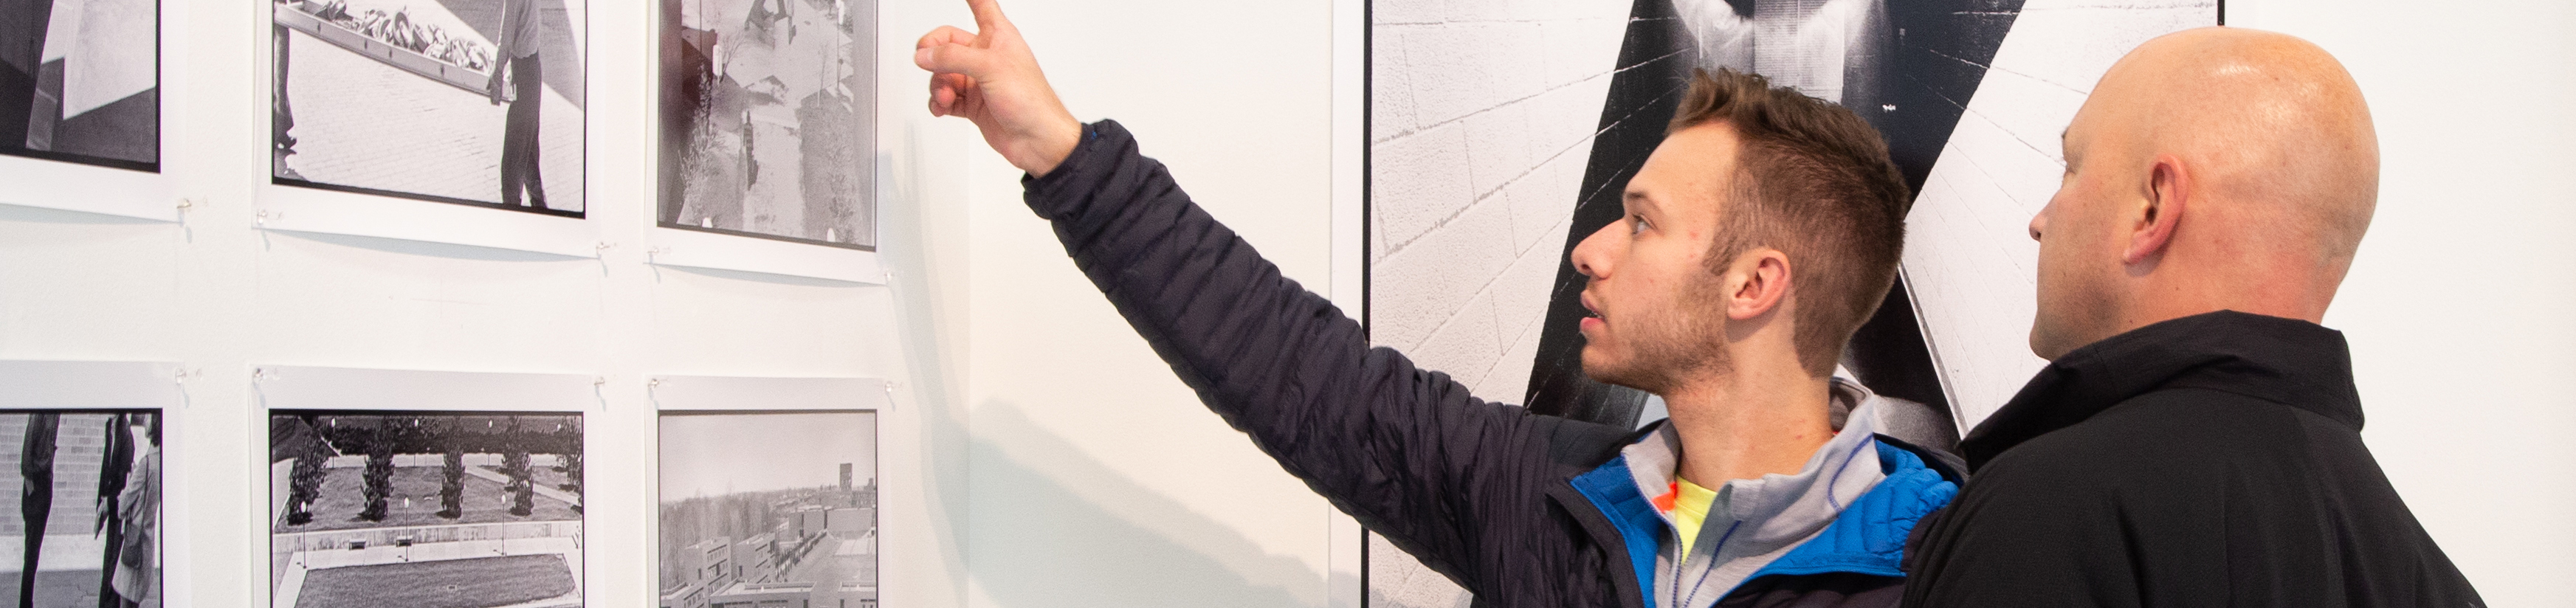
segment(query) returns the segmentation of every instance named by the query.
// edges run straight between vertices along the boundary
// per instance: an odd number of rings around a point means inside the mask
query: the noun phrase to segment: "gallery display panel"
[[[664,608],[703,608],[742,605],[818,606],[876,608],[881,598],[881,479],[878,466],[879,411],[889,401],[885,382],[861,379],[666,376],[652,381],[658,416],[656,475],[655,594]]]
[[[588,153],[590,12],[586,2],[551,0],[274,0],[265,3],[258,36],[262,69],[256,71],[267,127],[259,155],[268,159],[268,184],[258,191],[259,229],[346,234],[595,257],[600,246],[597,229],[583,221],[589,210]]]
[[[160,1],[154,0],[51,0],[0,5],[0,154],[146,172],[158,172],[161,153]]]
[[[579,218],[586,210],[584,170],[588,15],[585,3],[536,0],[435,1],[431,0],[284,0],[273,2],[264,30],[268,35],[271,180],[283,185],[489,207]]]
[[[186,50],[164,41],[164,22],[188,19],[189,3],[151,0],[44,0],[8,3],[0,13],[0,181],[11,185],[0,193],[0,204],[41,207],[168,221],[177,220],[182,208],[168,177],[165,147],[169,110],[181,79],[163,70],[166,55]]]
[[[659,226],[870,250],[876,248],[873,160],[875,145],[875,1],[823,2],[766,0],[659,0]]]
[[[267,412],[266,532],[270,606],[307,608],[412,605],[575,607],[585,605],[586,413],[597,405],[593,379],[583,376],[445,372],[277,366],[260,369],[256,386]]]
[[[884,273],[877,260],[879,185],[877,32],[878,4],[872,0],[657,0],[653,111],[656,115],[655,226],[649,241],[651,261],[655,265],[757,272],[865,283],[884,283]]]
[[[39,606],[110,605],[152,607],[164,606],[167,597],[168,485],[167,409],[183,403],[173,365],[156,363],[37,361],[0,361],[0,452],[14,457],[11,474],[0,475],[0,600]]]
[[[702,128],[735,136],[740,212],[663,223],[651,153],[604,154],[623,135],[591,122],[652,134],[652,58],[591,57],[592,48],[653,48],[657,12],[680,4],[591,5],[583,0],[263,0],[216,4],[151,0],[7,1],[0,29],[0,72],[0,97],[24,97],[0,111],[0,205],[32,207],[1,219],[77,225],[64,240],[6,243],[51,248],[72,240],[174,256],[167,288],[132,290],[142,301],[85,316],[9,310],[10,323],[105,322],[133,328],[147,348],[169,347],[185,364],[0,361],[0,455],[52,454],[0,479],[0,601],[31,592],[38,605],[486,606],[545,607],[620,604],[661,582],[646,551],[604,556],[588,551],[596,531],[613,529],[612,548],[650,538],[659,508],[628,479],[659,481],[656,454],[599,458],[592,439],[656,445],[659,411],[612,411],[605,403],[637,395],[636,378],[254,364],[266,358],[337,364],[448,364],[407,344],[321,348],[260,332],[263,324],[369,317],[356,323],[407,323],[465,303],[451,287],[538,266],[546,273],[597,260],[603,293],[644,285],[657,267],[711,268],[883,284],[878,255],[880,31],[875,1],[701,1],[718,21],[690,22],[722,36],[736,122],[702,111]],[[709,452],[670,452],[667,462],[794,472],[796,487],[819,515],[766,544],[729,529],[727,546],[813,552],[753,585],[766,594],[805,578],[840,606],[873,606],[880,600],[878,430],[889,401],[885,382],[829,379],[828,398],[783,397],[774,378],[718,391],[755,407],[739,412],[684,396],[697,383],[677,376],[653,391],[674,406],[669,434],[826,431],[848,438],[813,468],[767,459],[746,465]],[[301,270],[342,261],[399,277],[355,289],[398,292],[384,308],[362,297],[315,305],[284,285],[315,282]],[[654,298],[763,296],[816,284],[751,278],[737,294],[722,279],[651,293]],[[626,332],[620,305],[604,303],[561,321]],[[440,326],[427,342],[492,340],[487,328]],[[114,275],[121,264],[56,255],[78,271]],[[14,507],[45,485],[58,488],[32,519]],[[17,357],[53,344],[15,340],[0,326],[0,348]],[[186,547],[191,529],[214,529],[225,546]],[[563,303],[540,294],[508,305],[544,313]],[[187,436],[197,432],[201,454],[161,447]],[[214,506],[177,519],[191,497]],[[167,224],[50,211],[55,209],[158,220]],[[23,282],[35,296],[64,287]]]

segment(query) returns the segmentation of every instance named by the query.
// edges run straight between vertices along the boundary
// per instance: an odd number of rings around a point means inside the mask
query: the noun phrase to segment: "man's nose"
[[[1570,260],[1578,272],[1590,278],[1598,279],[1603,277],[1608,269],[1601,250],[1609,245],[1602,240],[1613,230],[1619,227],[1622,222],[1613,222],[1587,236],[1570,254]]]

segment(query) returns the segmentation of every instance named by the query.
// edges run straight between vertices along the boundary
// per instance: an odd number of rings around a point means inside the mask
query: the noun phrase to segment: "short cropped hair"
[[[1773,87],[1764,76],[1722,70],[1714,74],[1698,70],[1666,133],[1714,122],[1730,126],[1740,141],[1735,171],[1708,264],[1717,273],[1740,254],[1757,247],[1777,248],[1792,261],[1791,288],[1798,298],[1793,340],[1801,365],[1817,375],[1830,374],[1848,340],[1877,309],[1894,283],[1901,257],[1905,218],[1913,199],[1880,134],[1852,111],[1787,87]]]

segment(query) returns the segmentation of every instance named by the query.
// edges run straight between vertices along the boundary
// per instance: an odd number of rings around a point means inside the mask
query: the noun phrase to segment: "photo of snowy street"
[[[874,4],[868,0],[664,0],[660,64],[662,113],[659,223],[663,226],[868,249],[876,247],[873,186],[874,125],[872,53]]]

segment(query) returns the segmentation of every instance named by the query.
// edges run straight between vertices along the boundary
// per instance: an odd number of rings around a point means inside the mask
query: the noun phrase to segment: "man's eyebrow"
[[[1656,208],[1655,199],[1642,190],[1632,189],[1623,190],[1622,202],[1633,211],[1639,207],[1651,209]]]

